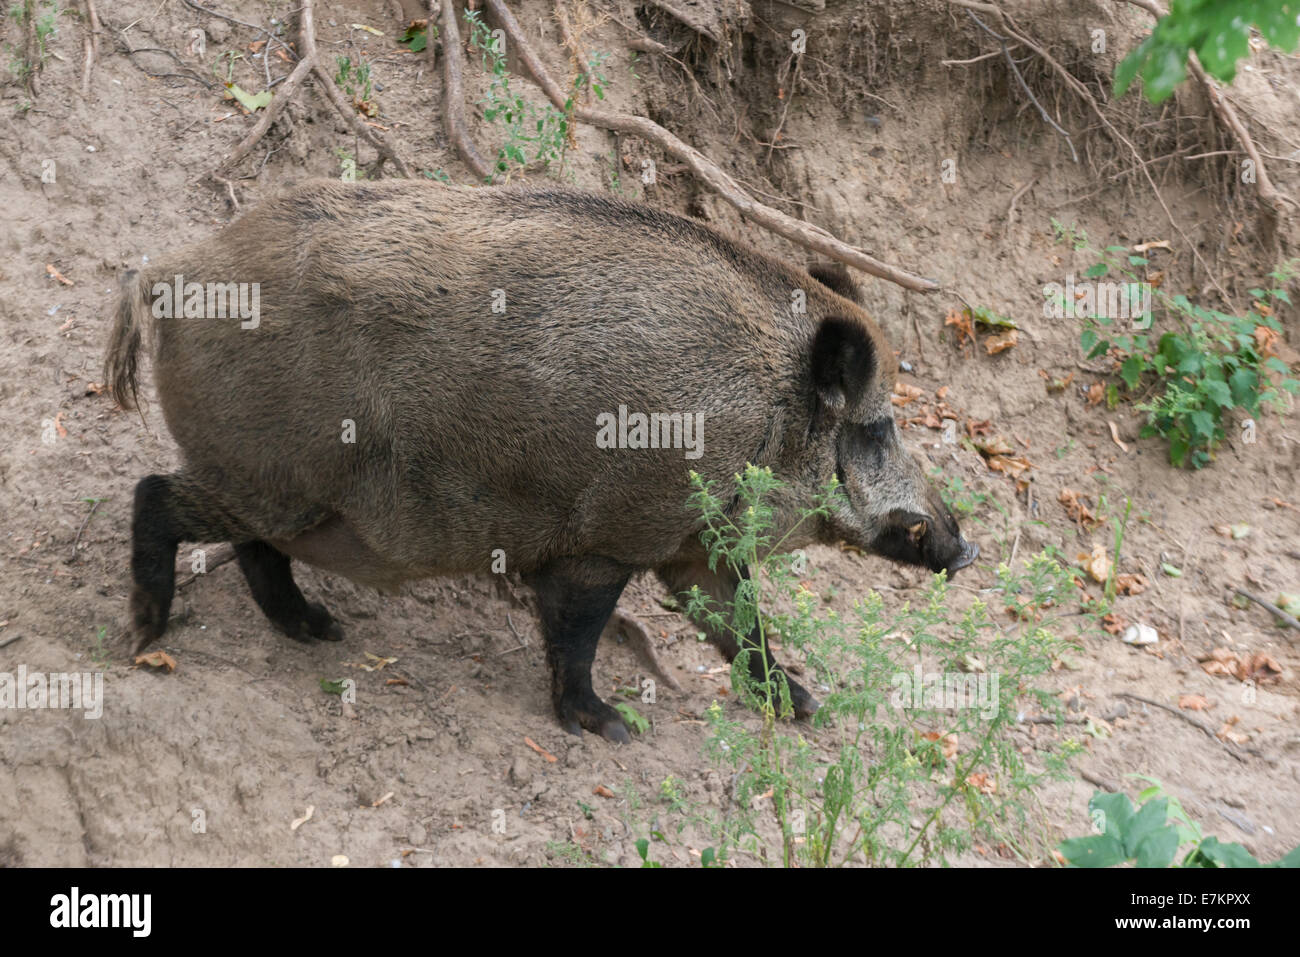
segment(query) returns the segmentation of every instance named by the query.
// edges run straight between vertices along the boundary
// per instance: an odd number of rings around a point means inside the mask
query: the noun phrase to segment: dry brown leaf
[[[1102,628],[1108,633],[1116,636],[1124,632],[1129,627],[1129,621],[1121,616],[1114,613],[1106,614],[1102,619]]]
[[[1249,741],[1249,736],[1233,729],[1240,720],[1239,716],[1235,715],[1225,721],[1222,728],[1218,731],[1216,736],[1221,740],[1241,745]]]
[[[969,437],[973,439],[979,436],[984,436],[990,434],[992,430],[991,420],[986,420],[978,421],[971,419],[967,419],[965,427]]]
[[[1121,573],[1116,576],[1116,590],[1118,594],[1127,596],[1140,594],[1146,590],[1148,583],[1143,575],[1136,573]]]
[[[599,785],[593,790],[593,794],[610,799],[616,798],[614,792],[604,785]]]
[[[136,656],[133,664],[159,668],[165,668],[167,672],[173,672],[177,666],[177,662],[164,651],[159,650]]]
[[[1205,697],[1195,694],[1184,694],[1179,697],[1178,705],[1180,709],[1188,710],[1201,711],[1207,710],[1213,707],[1213,704],[1208,701]]]
[[[46,267],[47,274],[62,284],[69,286],[75,285],[74,282],[68,279],[51,264],[47,264]]]
[[[1279,335],[1276,331],[1264,325],[1257,325],[1254,330],[1254,336],[1261,358],[1266,359],[1276,354],[1276,345]]]
[[[964,345],[967,339],[975,340],[974,326],[972,315],[968,309],[959,310],[953,309],[948,314],[944,322],[944,326],[953,326],[958,331],[958,345]]]
[[[997,790],[996,780],[992,778],[988,773],[978,772],[968,776],[966,780],[967,785],[973,787],[982,793],[987,794],[995,794]]]
[[[905,406],[914,400],[921,397],[925,392],[918,387],[899,381],[895,385],[891,401],[896,406]]]
[[[1105,583],[1109,577],[1112,564],[1103,545],[1098,544],[1093,546],[1091,553],[1081,553],[1077,556],[1083,568],[1093,580],[1099,583]]]
[[[1105,392],[1104,385],[1098,381],[1089,387],[1087,395],[1087,405],[1092,406],[1100,404],[1104,398]]]
[[[942,735],[938,732],[926,732],[921,736],[926,740],[932,742],[941,741],[941,747],[944,757],[948,759],[955,757],[958,752],[958,737],[954,732],[946,735]]]
[[[1058,496],[1058,502],[1062,504],[1071,520],[1079,527],[1095,527],[1100,524],[1086,504],[1080,500],[1078,492],[1069,488],[1063,488]]]
[[[1013,347],[1018,343],[1018,329],[1008,329],[1000,333],[986,338],[985,347],[987,355],[995,355]]]
[[[1045,380],[1047,392],[1050,394],[1057,394],[1065,391],[1074,379],[1075,375],[1073,371],[1063,378],[1054,379],[1044,370],[1039,370],[1039,376]]]
[[[988,459],[987,463],[990,470],[1003,473],[1013,478],[1018,478],[1033,467],[1031,462],[1024,456],[995,455]]]

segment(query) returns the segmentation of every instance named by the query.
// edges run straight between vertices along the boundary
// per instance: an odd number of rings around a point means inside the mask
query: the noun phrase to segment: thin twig
[[[102,500],[95,498],[88,512],[79,529],[72,545],[72,550],[69,558],[65,560],[65,564],[70,564],[76,560],[77,556],[77,548],[83,533]]]
[[[1217,733],[1207,724],[1173,707],[1146,697],[1128,692],[1121,691],[1116,694],[1148,705],[1159,708],[1172,714],[1201,731],[1221,745],[1234,757],[1245,763],[1245,759],[1235,746],[1218,737]],[[1245,752],[1256,756],[1263,757],[1263,753],[1256,749],[1242,747]]]
[[[1236,588],[1235,593],[1259,605],[1269,611],[1286,624],[1295,629],[1300,631],[1300,620],[1270,602],[1257,596],[1242,588]]]

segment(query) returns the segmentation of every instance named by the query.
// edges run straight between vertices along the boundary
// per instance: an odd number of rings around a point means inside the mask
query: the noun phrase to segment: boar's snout
[[[934,572],[946,571],[950,577],[959,570],[972,564],[980,554],[978,545],[965,539],[951,513],[936,493],[932,489],[927,502],[927,514],[901,509],[895,510],[890,513],[873,548],[878,554],[903,562],[923,566]]]

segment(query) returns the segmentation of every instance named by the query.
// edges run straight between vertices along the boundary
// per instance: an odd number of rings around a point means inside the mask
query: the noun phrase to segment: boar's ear
[[[860,291],[851,276],[846,266],[840,263],[819,263],[808,267],[808,271],[812,277],[836,293],[858,304],[863,305]]]
[[[814,336],[811,348],[810,365],[813,387],[820,405],[835,413],[859,400],[876,372],[877,360],[874,342],[867,328],[855,320],[830,316],[823,321]]]

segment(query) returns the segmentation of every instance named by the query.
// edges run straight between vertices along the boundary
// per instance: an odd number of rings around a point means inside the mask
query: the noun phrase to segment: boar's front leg
[[[724,605],[734,599],[740,578],[749,576],[748,569],[742,568],[739,575],[728,568],[723,567],[711,572],[706,559],[700,559],[670,564],[657,569],[657,573],[674,597],[688,591],[694,585],[720,605]],[[809,692],[787,674],[775,660],[757,625],[744,639],[744,647],[749,650],[748,661],[750,677],[758,683],[766,682],[768,673],[783,675],[788,685],[795,718],[808,718],[817,711],[820,704]],[[704,625],[709,640],[721,651],[728,662],[733,662],[741,649],[741,642],[733,632]]]
[[[630,735],[618,712],[602,700],[593,690],[591,670],[600,637],[630,576],[629,572],[612,563],[597,559],[556,561],[523,578],[538,594],[541,624],[552,680],[552,701],[561,726],[569,733],[581,735],[582,728],[600,735],[613,742],[622,743],[630,742]]]

